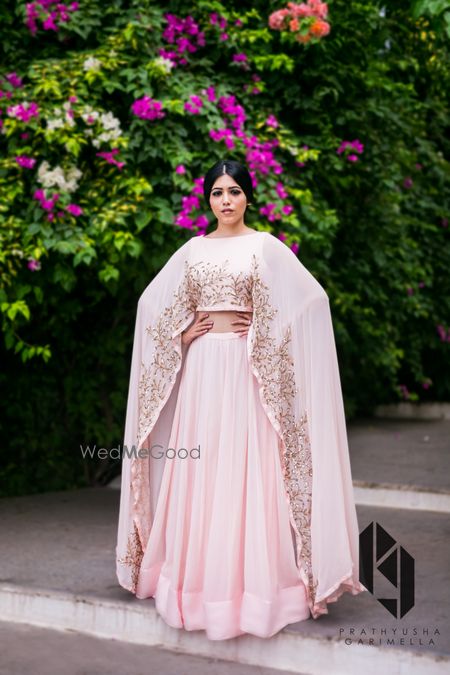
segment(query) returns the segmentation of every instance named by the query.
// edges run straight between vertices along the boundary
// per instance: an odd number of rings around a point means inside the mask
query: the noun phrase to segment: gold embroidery
[[[127,551],[125,557],[118,559],[118,562],[131,567],[132,592],[135,593],[136,591],[140,568],[143,556],[143,551],[137,527],[135,523],[133,523],[133,532],[129,535],[127,543]]]
[[[203,261],[189,266],[186,272],[187,285],[189,294],[194,301],[196,306],[212,306],[223,302],[227,302],[241,306],[251,305],[252,295],[252,276],[242,272],[234,274],[226,269],[229,263],[227,258],[223,263],[214,265]]]
[[[206,304],[210,305],[228,301],[241,305],[245,305],[252,301],[252,277],[242,272],[235,274],[227,269],[230,260],[226,259],[222,264],[213,264],[203,261],[192,264],[185,260],[182,279],[178,287],[174,292],[171,304],[163,310],[154,325],[147,326],[146,330],[152,340],[153,352],[149,365],[141,364],[141,374],[138,387],[139,406],[138,429],[138,449],[144,441],[157,420],[161,410],[171,391],[181,364],[181,356],[176,347],[172,336],[181,332],[190,321],[197,307]],[[150,525],[149,460],[135,455],[131,460],[131,477],[134,513],[143,548],[148,539]]]
[[[279,345],[273,334],[273,323],[278,311],[270,302],[269,288],[262,281],[256,257],[253,253],[250,273],[234,274],[227,269],[228,260],[216,265],[203,261],[192,265],[186,261],[181,283],[174,293],[172,303],[164,309],[155,324],[146,328],[154,344],[152,360],[147,367],[143,362],[139,387],[139,448],[157,419],[162,406],[169,395],[181,362],[181,357],[172,338],[186,326],[198,306],[211,306],[223,302],[232,302],[239,305],[253,306],[253,327],[250,358],[255,375],[260,383],[264,408],[281,439],[281,464],[289,503],[290,517],[296,534],[298,563],[306,576],[309,596],[313,604],[318,583],[313,577],[311,550],[311,519],[312,463],[306,411],[298,420],[296,414],[295,396],[298,391],[295,380],[294,364],[289,348],[291,337],[290,325],[286,328]],[[133,538],[132,547],[145,548],[150,525],[149,460],[135,456],[131,460],[131,477],[135,518],[138,523],[133,536],[141,537],[140,543]]]
[[[281,438],[283,476],[289,499],[289,505],[296,531],[298,563],[301,564],[306,575],[309,595],[313,604],[318,583],[313,577],[312,567],[311,534],[312,460],[306,411],[297,419],[295,401],[295,396],[298,391],[295,380],[294,364],[289,348],[291,337],[291,329],[289,325],[285,330],[278,346],[272,332],[271,323],[279,311],[271,305],[268,286],[264,284],[258,271],[258,262],[254,255],[253,266],[253,335],[250,358],[255,367],[257,377],[262,387],[262,393],[266,410]]]

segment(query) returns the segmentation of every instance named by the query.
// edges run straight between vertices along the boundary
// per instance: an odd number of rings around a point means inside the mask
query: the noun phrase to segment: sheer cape
[[[313,619],[328,612],[327,603],[336,601],[345,591],[355,595],[367,589],[359,582],[359,538],[338,362],[328,295],[323,288],[289,248],[273,235],[260,232],[244,238],[254,240],[249,248],[238,235],[227,250],[235,260],[245,255],[251,262],[250,274],[245,277],[231,276],[224,266],[205,283],[205,276],[199,276],[199,264],[192,264],[192,250],[198,243],[195,236],[179,248],[146,288],[138,300],[126,417],[122,469],[122,483],[116,554],[117,576],[120,584],[132,592],[136,591],[142,559],[151,528],[165,460],[161,455],[168,445],[174,410],[186,349],[181,342],[181,333],[192,322],[205,294],[217,309],[240,307],[251,299],[253,318],[246,340],[248,359],[258,383],[261,404],[278,435],[280,459],[292,527],[295,535],[296,559],[307,593],[308,602]],[[202,269],[209,264],[206,254]]]

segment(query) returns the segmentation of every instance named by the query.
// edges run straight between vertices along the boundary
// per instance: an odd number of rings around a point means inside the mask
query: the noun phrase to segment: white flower
[[[112,129],[118,127],[120,127],[120,120],[119,120],[110,112],[106,113],[104,113],[100,116],[101,122],[104,128],[107,129]]]
[[[46,188],[50,188],[56,186],[65,191],[72,192],[78,188],[77,179],[82,176],[82,172],[75,166],[70,167],[66,172],[66,177],[63,170],[58,164],[52,171],[48,163],[45,159],[40,165],[38,169],[38,181]]]
[[[51,131],[57,128],[60,128],[64,126],[64,121],[60,118],[56,119],[47,119],[47,129]]]
[[[67,102],[64,102],[63,106],[64,110],[68,111],[69,110],[71,109],[71,102],[69,101],[65,101]]]
[[[100,60],[94,57],[88,57],[83,63],[83,67],[86,71],[93,70],[100,70],[102,63]]]
[[[76,124],[75,120],[74,120],[67,112],[65,118],[67,124],[71,127],[75,126]]]
[[[99,113],[91,108],[90,109],[90,110],[86,112],[83,112],[81,116],[83,120],[87,123],[93,123],[92,120],[96,121],[99,117]],[[88,121],[91,120],[90,122]]]
[[[94,139],[92,142],[92,143],[96,148],[100,147],[100,141],[98,139]]]
[[[55,108],[53,112],[56,117],[58,117],[62,115],[62,112],[60,108]]]
[[[153,62],[156,66],[160,67],[168,73],[174,67],[174,63],[169,59],[167,59],[164,57],[158,57],[153,60]]]
[[[84,134],[88,136],[91,136],[93,134],[93,130],[92,128],[88,128],[84,130]]]

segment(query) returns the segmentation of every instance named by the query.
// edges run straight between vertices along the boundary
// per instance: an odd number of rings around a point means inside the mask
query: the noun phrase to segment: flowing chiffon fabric
[[[310,616],[305,590],[296,562],[287,502],[281,470],[278,438],[260,403],[257,382],[248,364],[245,338],[234,332],[209,333],[195,339],[189,347],[181,379],[167,454],[151,533],[143,559],[136,594],[138,598],[155,597],[156,609],[169,625],[190,630],[205,629],[209,639],[227,639],[247,632],[262,637],[270,637],[287,624],[306,619]]]
[[[246,632],[267,638],[289,623],[328,613],[328,606],[346,592],[355,595],[367,590],[359,581],[359,538],[338,361],[328,294],[287,245],[266,231],[247,235],[221,238],[193,237],[178,248],[138,299],[126,418],[116,558],[117,577],[121,585],[139,598],[155,597],[156,608],[170,626],[205,629],[210,639],[223,639]],[[252,321],[246,338],[233,333],[206,333],[185,348],[180,337],[201,310],[252,310]],[[200,457],[176,455],[181,448],[190,450],[200,445]],[[169,457],[167,449],[174,448],[176,457]]]

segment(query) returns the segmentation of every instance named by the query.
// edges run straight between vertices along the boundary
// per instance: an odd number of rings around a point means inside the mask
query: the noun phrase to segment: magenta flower
[[[347,156],[347,160],[352,162],[356,162],[360,160],[359,159],[356,155],[352,154],[351,154]]]
[[[281,199],[285,199],[288,195],[282,183],[281,182],[277,182],[275,189],[277,193],[277,194],[280,198]]]
[[[450,328],[447,332],[447,329],[442,325],[440,324],[436,326],[440,339],[444,342],[450,342]]]
[[[162,103],[153,99],[146,95],[145,96],[134,101],[131,107],[132,113],[143,119],[153,120],[165,117],[165,112],[162,111]]]
[[[184,174],[186,173],[186,169],[185,169],[184,165],[181,164],[176,166],[175,172],[178,174]]]
[[[272,127],[276,128],[280,125],[279,124],[275,116],[273,115],[269,115],[269,116],[266,120],[266,125]]]
[[[34,102],[31,103],[25,102],[22,104],[18,104],[7,108],[7,113],[10,117],[14,117],[22,121],[27,122],[33,117],[37,117],[39,114],[38,105]]]
[[[413,181],[411,177],[406,177],[403,182],[403,186],[408,189],[412,187],[413,183]]]
[[[284,205],[281,210],[285,215],[289,215],[293,210],[293,206],[291,205]]]
[[[29,157],[25,155],[20,155],[15,157],[16,162],[22,167],[25,168],[32,169],[36,163],[36,159]]]
[[[23,82],[21,78],[14,72],[13,72],[6,75],[5,78],[14,88],[19,88],[23,86]]]
[[[75,204],[68,204],[70,205],[66,206],[66,210],[72,215],[76,217],[82,214],[83,214],[83,210],[79,205]]]
[[[79,2],[73,2],[69,5],[65,5],[57,0],[37,0],[33,2],[26,3],[26,18],[25,23],[30,32],[34,35],[37,33],[38,27],[37,21],[41,21],[43,30],[48,30],[59,31],[58,23],[66,23],[70,18],[70,13],[78,10]]]
[[[32,258],[28,260],[27,267],[32,271],[36,271],[40,269],[42,267],[41,266],[40,262],[33,258]]]
[[[184,103],[184,110],[193,114],[199,114],[200,112],[201,107],[203,106],[203,102],[201,98],[195,95],[191,95],[190,97],[190,101]]]
[[[352,149],[359,154],[363,153],[364,148],[363,144],[357,139],[356,139],[352,141],[343,141],[340,145],[336,152],[338,153],[336,154],[342,154],[347,148]]]
[[[448,227],[448,218],[445,217],[441,219],[441,226],[444,227]]]
[[[125,162],[118,162],[114,156],[115,155],[119,152],[118,148],[114,148],[109,152],[105,151],[101,152],[97,152],[96,155],[97,156],[101,157],[107,161],[107,163],[116,165],[120,170],[122,169],[125,164]]]
[[[290,247],[293,252],[297,255],[299,248],[299,244],[296,242],[294,242]]]
[[[247,59],[247,55],[244,53],[238,53],[233,55],[233,59],[231,59],[235,62],[245,62],[249,59]]]

